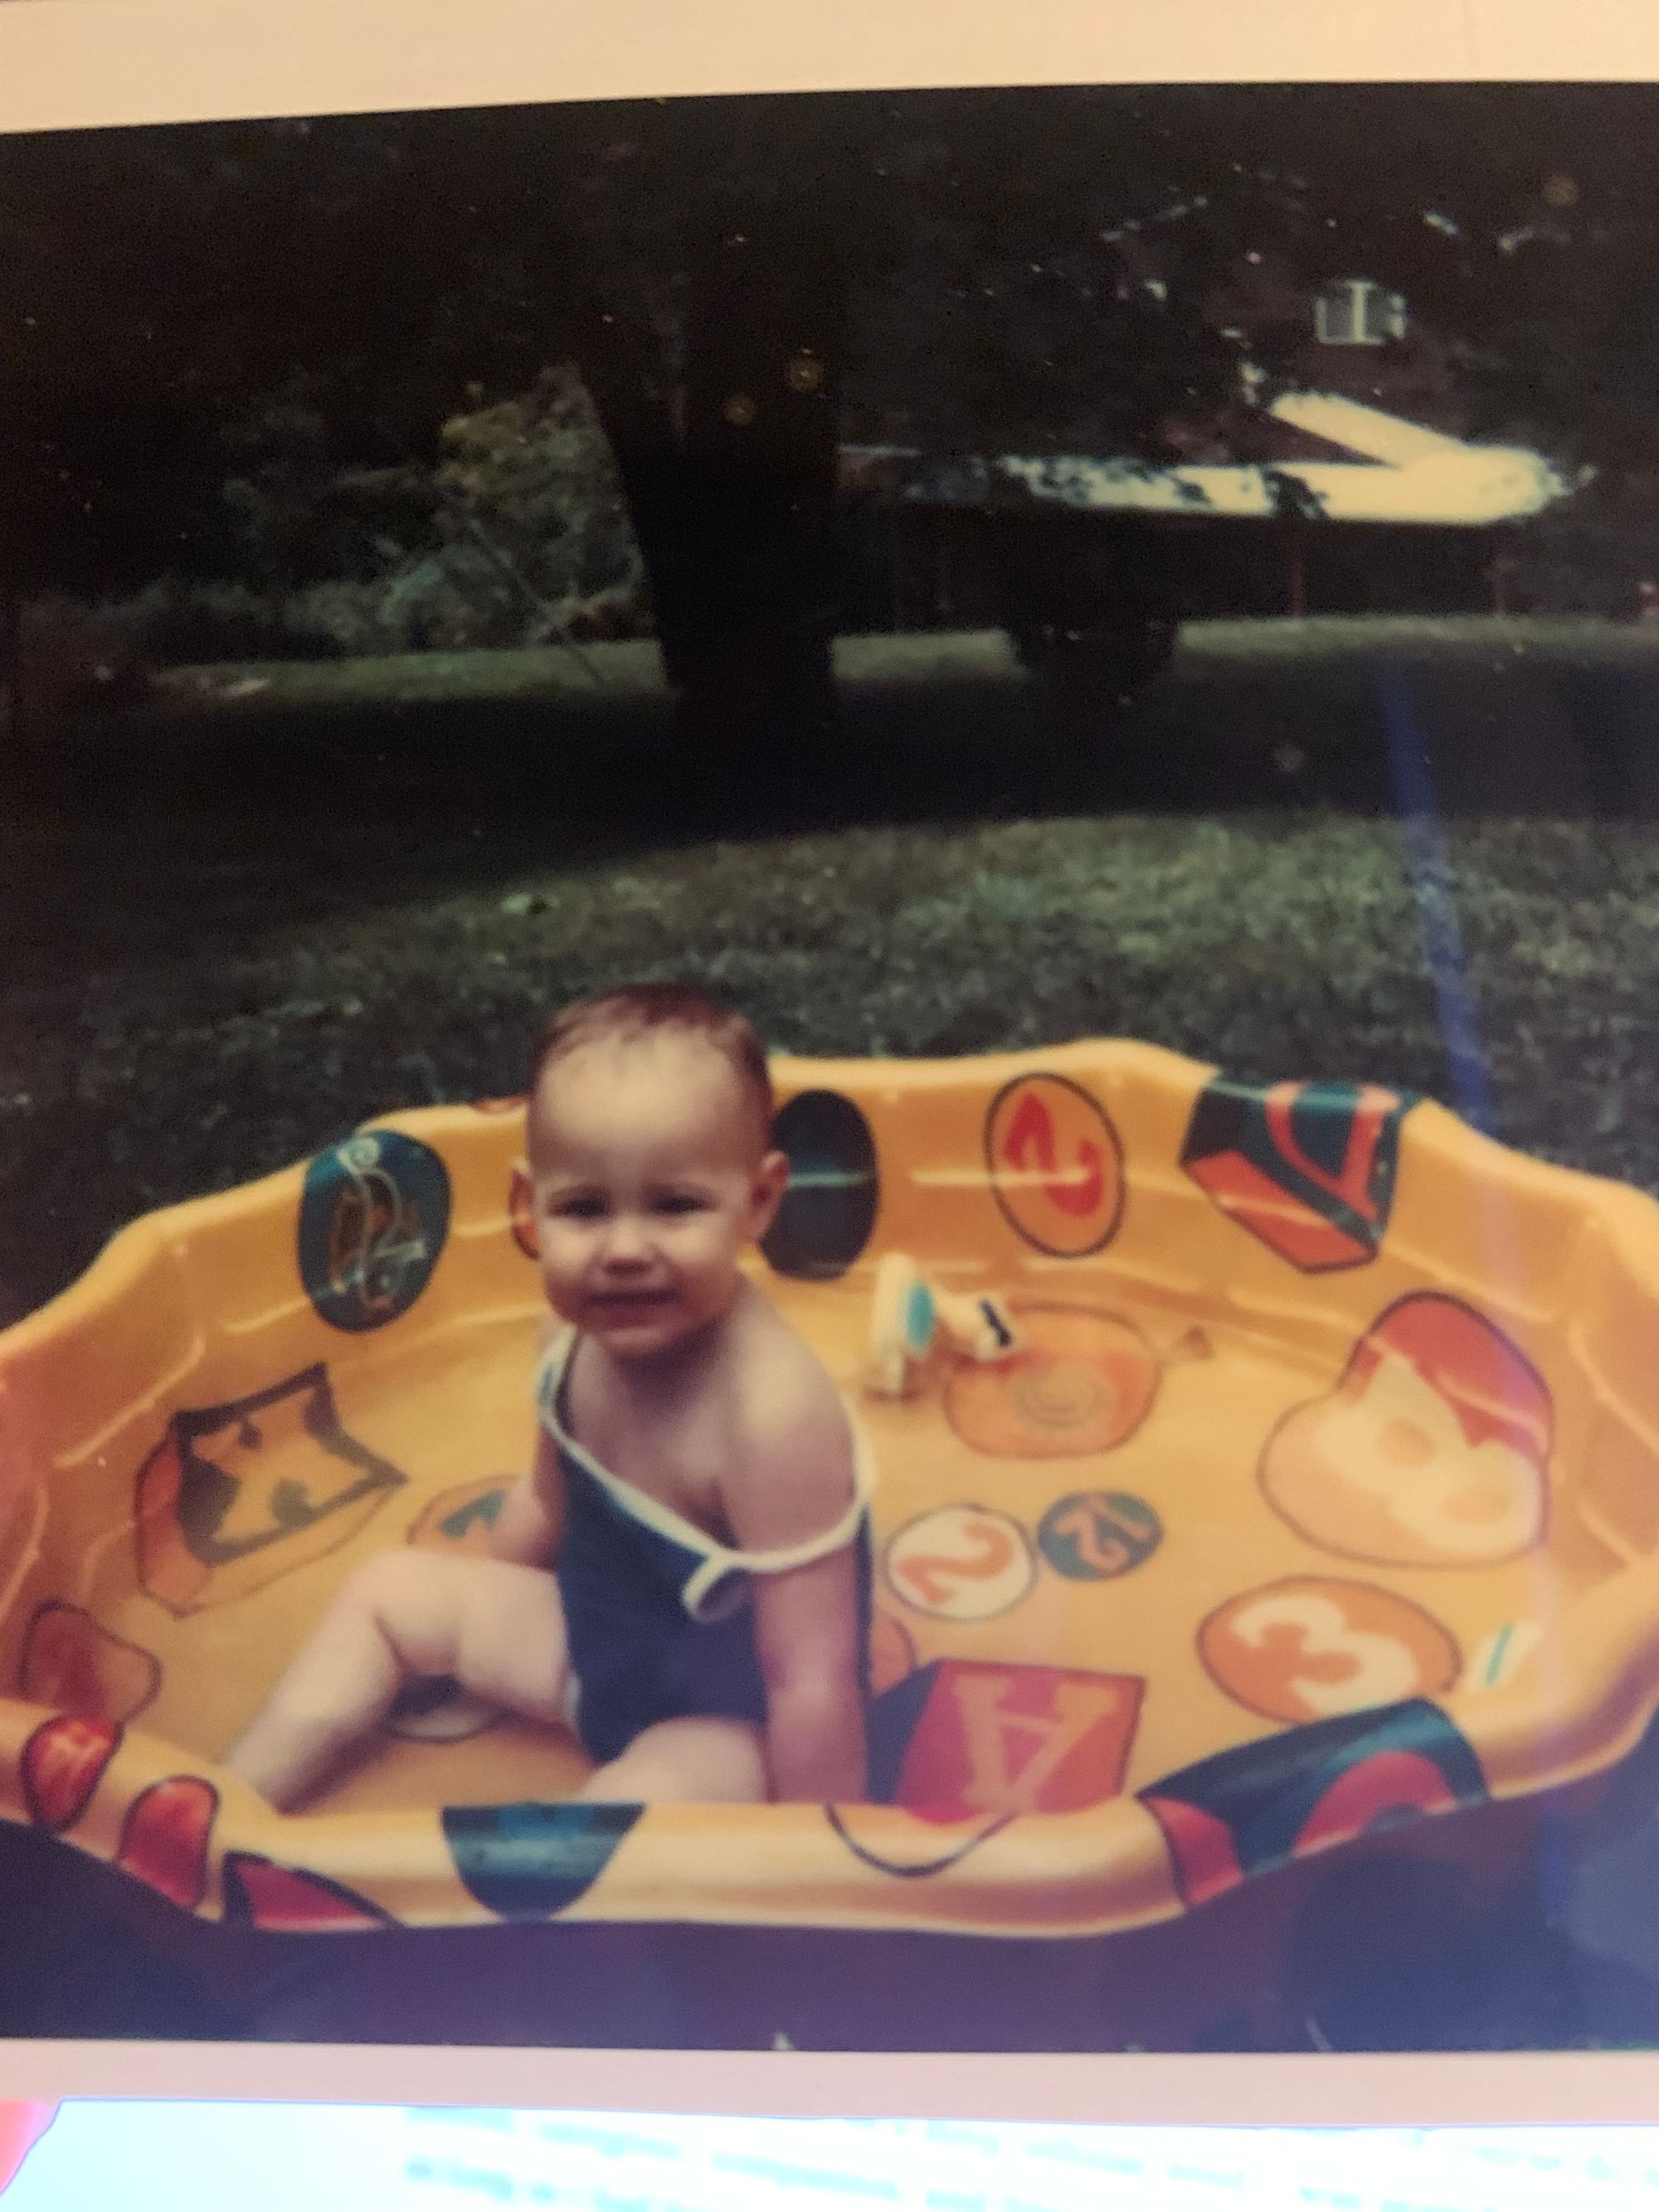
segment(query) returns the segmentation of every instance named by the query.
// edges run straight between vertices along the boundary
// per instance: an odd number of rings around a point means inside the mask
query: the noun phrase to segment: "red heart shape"
[[[72,1826],[84,1811],[120,1741],[120,1729],[109,1721],[68,1714],[43,1723],[27,1740],[20,1759],[20,1772],[27,1810],[34,1824],[58,1834]]]
[[[201,1904],[206,1890],[208,1841],[219,1801],[213,1785],[197,1777],[174,1777],[150,1786],[131,1804],[123,1829],[117,1864],[175,1904],[192,1911]]]

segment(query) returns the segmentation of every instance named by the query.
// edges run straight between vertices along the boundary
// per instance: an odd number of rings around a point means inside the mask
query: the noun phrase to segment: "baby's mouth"
[[[672,1304],[672,1293],[665,1290],[637,1290],[601,1291],[595,1293],[591,1302],[592,1308],[600,1314],[612,1314],[619,1316],[652,1313]]]

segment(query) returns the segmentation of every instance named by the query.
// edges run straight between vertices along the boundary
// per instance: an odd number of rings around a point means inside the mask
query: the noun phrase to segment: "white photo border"
[[[0,131],[713,94],[1082,83],[1639,81],[1659,76],[1659,20],[1646,0],[1161,0],[1144,12],[1123,0],[834,0],[833,7],[790,8],[769,0],[288,0],[274,9],[241,0],[0,0]]]
[[[845,0],[809,9],[779,0],[0,0],[0,132],[738,93],[1080,83],[1642,81],[1659,79],[1659,13],[1648,0]],[[739,2052],[16,2040],[0,2044],[0,2093],[14,2097],[101,2097],[796,2115],[1319,2127],[1607,2124],[1659,2122],[1659,2053],[1200,2056]]]

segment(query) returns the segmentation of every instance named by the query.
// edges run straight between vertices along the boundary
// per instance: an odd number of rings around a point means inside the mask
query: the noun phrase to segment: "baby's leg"
[[[664,1720],[644,1729],[617,1759],[595,1771],[578,1794],[582,1799],[623,1803],[765,1802],[769,1793],[762,1731],[751,1723],[726,1718],[698,1717]]]
[[[378,1553],[349,1577],[226,1763],[278,1809],[288,1809],[313,1794],[384,1721],[402,1686],[411,1678],[451,1676],[474,1695],[546,1724],[560,1723],[567,1656],[563,1618],[555,1579],[544,1571],[488,1559],[448,1557],[410,1548]]]

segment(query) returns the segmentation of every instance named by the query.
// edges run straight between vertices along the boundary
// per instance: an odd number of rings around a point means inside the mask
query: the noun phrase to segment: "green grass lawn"
[[[631,976],[693,978],[744,1007],[780,1048],[830,1054],[950,1054],[1109,1034],[1147,1038],[1250,1075],[1365,1076],[1455,1100],[1401,835],[1392,823],[1289,811],[1212,818],[1138,817],[848,828],[483,872],[475,839],[443,835],[313,837],[301,883],[280,842],[236,854],[206,847],[134,911],[113,879],[81,905],[79,931],[27,939],[27,886],[15,877],[0,1062],[0,1215],[9,1225],[4,1270],[14,1309],[33,1304],[82,1268],[112,1228],[141,1211],[274,1169],[386,1108],[516,1090],[527,1039],[559,999]],[[1503,1135],[1536,1153],[1659,1188],[1659,839],[1607,823],[1492,820],[1449,833],[1467,974]]]
[[[486,656],[428,709],[407,697],[408,663],[289,671],[268,690],[210,705],[198,683],[185,769],[148,783],[158,725],[119,736],[137,781],[100,798],[100,759],[85,736],[57,797],[11,809],[0,884],[0,1314],[25,1310],[72,1279],[115,1228],[140,1212],[283,1166],[386,1109],[517,1090],[527,1042],[550,1006],[629,977],[682,976],[732,998],[781,1049],[824,1054],[951,1054],[1113,1034],[1150,1039],[1248,1076],[1364,1076],[1459,1103],[1424,945],[1424,856],[1392,818],[1373,681],[1380,665],[1406,665],[1438,790],[1455,796],[1442,840],[1455,971],[1439,979],[1473,1010],[1498,1133],[1533,1152],[1659,1190],[1659,837],[1641,809],[1598,803],[1585,769],[1609,728],[1640,767],[1659,681],[1659,650],[1644,630],[1486,623],[1209,625],[1111,742],[1121,761],[1168,769],[1175,795],[1156,808],[1118,801],[1059,814],[1019,777],[1035,731],[1030,690],[995,639],[855,641],[843,653],[854,768],[835,792],[761,763],[748,804],[663,797],[665,728],[647,647],[605,649],[631,673],[599,713],[554,711],[523,657]],[[486,793],[471,772],[503,744],[510,764]],[[314,690],[348,687],[319,722]],[[232,773],[204,781],[204,746]],[[303,732],[304,771],[281,766]]]
[[[576,706],[604,697],[643,698],[660,690],[661,672],[654,643],[645,641],[301,662],[249,662],[167,671],[161,685],[161,709],[176,720],[221,714],[228,703],[250,715],[337,703],[551,698]],[[1659,624],[1615,624],[1587,617],[1495,618],[1473,616],[1321,617],[1298,620],[1212,620],[1186,624],[1178,647],[1182,672],[1194,681],[1237,668],[1253,672],[1351,666],[1354,659],[1389,652],[1418,661],[1499,663],[1513,659],[1659,674]],[[836,646],[836,672],[849,684],[927,682],[943,670],[985,680],[1018,682],[1018,665],[1002,632],[845,636]]]

